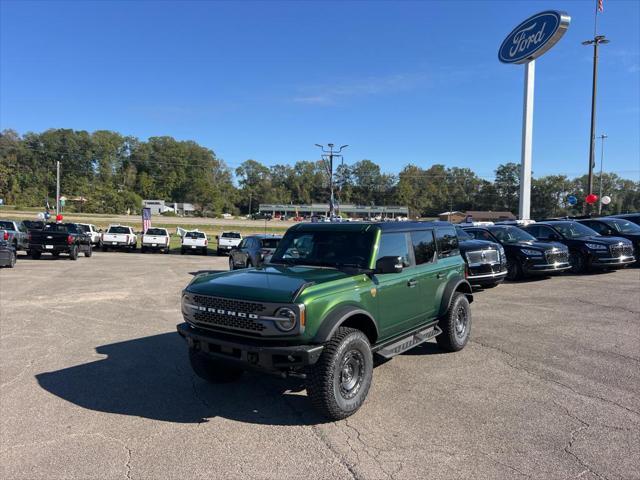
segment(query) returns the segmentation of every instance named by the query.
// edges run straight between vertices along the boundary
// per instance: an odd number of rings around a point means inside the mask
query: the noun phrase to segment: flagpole
[[[594,37],[597,36],[597,25],[598,13],[599,1],[601,0],[595,0],[594,22]]]

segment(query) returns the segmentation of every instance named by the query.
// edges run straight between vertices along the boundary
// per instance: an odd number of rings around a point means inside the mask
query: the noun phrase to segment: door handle
[[[411,288],[415,287],[417,284],[417,280],[413,279],[412,279],[407,282],[407,286]]]
[[[436,274],[436,279],[441,279],[445,277],[445,274],[441,272],[440,272]]]

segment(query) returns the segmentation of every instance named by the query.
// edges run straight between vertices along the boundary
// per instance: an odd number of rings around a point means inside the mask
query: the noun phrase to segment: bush
[[[176,213],[171,211],[169,211],[161,213],[161,216],[168,217],[177,217],[177,215]]]

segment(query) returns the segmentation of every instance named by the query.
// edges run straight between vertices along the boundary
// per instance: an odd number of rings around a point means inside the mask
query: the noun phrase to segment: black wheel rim
[[[339,377],[340,394],[343,398],[348,400],[354,398],[359,391],[362,384],[364,373],[364,368],[365,364],[364,357],[360,351],[356,350],[350,350],[344,355],[340,364]]]
[[[455,329],[455,334],[458,339],[464,339],[467,334],[468,330],[469,319],[467,310],[464,305],[459,305],[456,310],[455,317],[454,325]]]

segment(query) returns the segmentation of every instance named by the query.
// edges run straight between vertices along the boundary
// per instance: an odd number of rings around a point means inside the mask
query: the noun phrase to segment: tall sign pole
[[[530,220],[531,198],[531,186],[534,96],[535,70],[535,60],[556,44],[567,30],[571,19],[569,15],[564,12],[554,11],[545,11],[528,18],[514,29],[505,39],[499,49],[498,57],[501,62],[512,64],[525,64],[522,141],[521,154],[520,181],[519,218],[523,220]]]
[[[535,59],[525,64],[525,76],[524,89],[523,112],[522,142],[521,153],[520,184],[519,211],[519,219],[530,219],[531,178],[532,164],[532,148],[534,93],[535,71]]]
[[[341,151],[350,145],[342,145],[337,152],[334,152],[334,143],[330,143],[326,145],[330,148],[327,151],[322,144],[314,144],[322,150],[322,159],[324,162],[329,178],[329,188],[330,192],[329,205],[329,218],[333,219],[335,215],[334,183],[333,180],[333,160],[335,157],[342,158]]]
[[[60,213],[60,161],[57,161],[56,164],[56,218]]]

